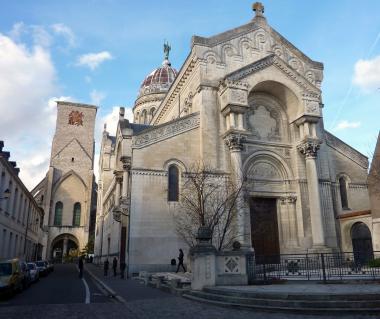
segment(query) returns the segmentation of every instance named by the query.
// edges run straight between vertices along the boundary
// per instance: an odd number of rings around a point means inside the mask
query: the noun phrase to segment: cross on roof
[[[255,11],[257,17],[258,16],[263,16],[264,12],[264,5],[260,2],[255,2],[252,7],[253,11]]]

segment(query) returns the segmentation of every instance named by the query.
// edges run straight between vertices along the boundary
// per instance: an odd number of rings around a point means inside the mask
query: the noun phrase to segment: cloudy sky
[[[210,36],[246,23],[252,18],[251,1],[242,0],[144,1],[120,0],[13,1],[0,0],[0,140],[5,140],[6,150],[11,151],[11,159],[16,160],[21,170],[21,177],[30,189],[46,174],[55,122],[55,101],[61,99],[101,105],[98,113],[96,138],[98,143],[102,125],[107,120],[110,131],[119,106],[131,107],[136,97],[140,83],[151,70],[160,65],[163,59],[162,46],[165,39],[172,45],[171,62],[179,70],[188,53],[192,34]],[[325,67],[323,84],[324,118],[325,127],[367,156],[373,148],[380,125],[380,0],[338,1],[322,0],[317,2],[300,0],[264,0],[265,15],[272,26],[312,59],[323,62]]]

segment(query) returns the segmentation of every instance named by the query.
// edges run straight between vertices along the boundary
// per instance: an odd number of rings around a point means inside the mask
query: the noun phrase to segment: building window
[[[78,202],[74,204],[73,217],[73,226],[80,226],[81,212],[81,204]]]
[[[179,195],[179,171],[176,165],[170,165],[168,171],[168,201],[178,201]]]
[[[61,226],[62,224],[62,217],[63,207],[63,203],[59,201],[59,202],[56,203],[55,207],[54,224],[56,226]]]
[[[148,119],[147,118],[147,111],[145,110],[143,110],[142,115],[142,122],[143,124],[147,124]]]
[[[340,177],[339,180],[339,187],[340,191],[341,203],[342,209],[346,210],[349,209],[348,204],[347,189],[347,185],[346,180],[344,177]]]

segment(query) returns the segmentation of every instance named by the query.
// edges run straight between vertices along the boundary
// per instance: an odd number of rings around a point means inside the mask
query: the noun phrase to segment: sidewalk
[[[85,264],[84,270],[92,276],[96,282],[102,286],[108,293],[114,297],[120,302],[125,304],[130,301],[141,300],[146,299],[169,298],[174,298],[175,296],[169,293],[166,293],[158,289],[147,287],[135,280],[129,279],[121,279],[119,275],[115,277],[113,275],[112,268],[107,277],[103,275],[103,268],[99,266],[92,264]]]

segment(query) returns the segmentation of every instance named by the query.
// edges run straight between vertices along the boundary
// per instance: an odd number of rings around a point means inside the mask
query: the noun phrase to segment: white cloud
[[[17,161],[20,170],[20,176],[28,188],[35,186],[46,173],[50,154],[51,141],[55,124],[55,118],[56,110],[52,103],[49,99],[57,93],[55,68],[51,59],[48,49],[39,45],[29,48],[23,43],[17,43],[10,38],[0,33],[0,136],[5,144],[5,149],[11,152],[11,159]],[[21,26],[14,29],[14,35],[22,29]]]
[[[346,120],[341,120],[333,130],[336,131],[347,129],[357,128],[361,126],[361,123],[359,122],[350,122]]]
[[[353,83],[366,92],[369,92],[380,88],[380,55],[372,59],[366,60],[362,60],[357,61],[355,65]]]
[[[58,23],[51,25],[51,27],[54,33],[63,37],[64,37],[67,42],[69,47],[75,47],[76,45],[76,38],[72,30],[67,26],[61,23]]]
[[[68,48],[74,47],[76,44],[76,39],[75,35],[71,29],[67,26],[61,23],[57,23],[52,25],[48,27],[41,25],[26,25],[22,22],[16,22],[9,33],[9,37],[16,42],[22,42],[24,36],[30,36],[34,44],[46,48],[52,46],[53,44],[57,44],[62,48],[62,41],[58,41],[57,36],[63,37],[64,38]]]
[[[90,68],[92,70],[96,69],[99,65],[105,61],[113,59],[112,54],[107,51],[101,51],[103,52],[95,53],[90,53],[79,56],[77,61],[77,65],[81,66],[85,66]]]
[[[102,101],[106,96],[107,95],[103,92],[95,90],[93,90],[90,92],[91,104],[98,106],[100,105]]]

